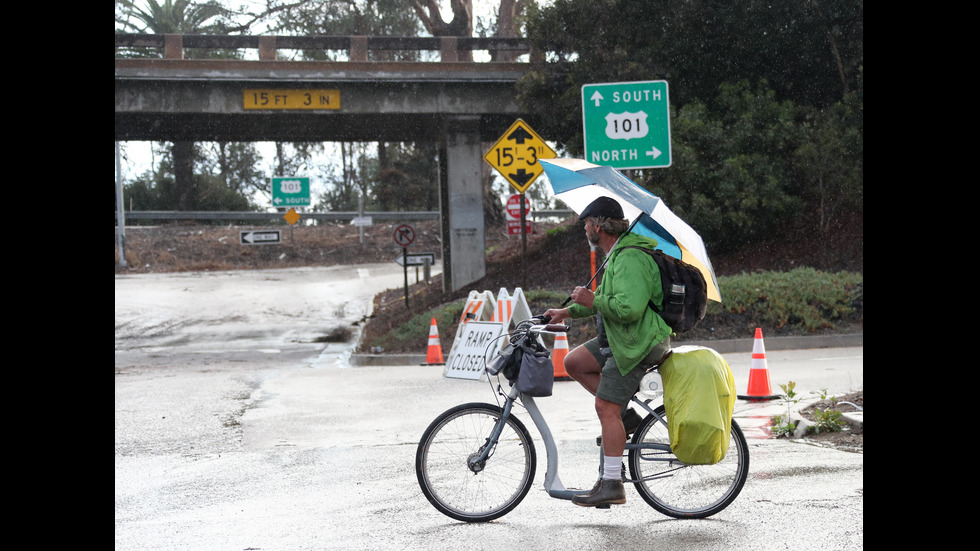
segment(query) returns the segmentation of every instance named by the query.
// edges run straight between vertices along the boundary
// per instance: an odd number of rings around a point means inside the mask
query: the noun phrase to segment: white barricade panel
[[[494,354],[504,339],[496,340],[504,331],[504,324],[497,322],[471,321],[461,325],[446,362],[444,377],[477,380],[481,379],[485,371],[485,362],[492,358]]]

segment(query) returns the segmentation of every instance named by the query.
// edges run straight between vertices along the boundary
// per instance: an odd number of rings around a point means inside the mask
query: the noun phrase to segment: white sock
[[[603,464],[604,468],[603,479],[612,479],[621,480],[622,478],[621,472],[623,464],[622,456],[604,456]]]

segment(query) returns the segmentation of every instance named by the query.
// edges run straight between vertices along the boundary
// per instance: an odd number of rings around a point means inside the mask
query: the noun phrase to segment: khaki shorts
[[[660,343],[636,366],[625,375],[621,374],[613,356],[604,356],[600,351],[597,337],[592,339],[583,344],[602,368],[599,386],[597,392],[597,397],[621,405],[626,405],[638,389],[640,381],[646,372],[646,368],[657,363],[670,348],[670,337],[668,336]]]

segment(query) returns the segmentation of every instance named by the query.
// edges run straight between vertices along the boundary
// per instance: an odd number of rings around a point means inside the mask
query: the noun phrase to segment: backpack
[[[693,329],[704,316],[707,304],[707,285],[703,275],[696,267],[668,255],[659,250],[653,250],[637,246],[626,246],[622,248],[634,248],[648,253],[655,261],[660,271],[663,295],[663,309],[658,309],[651,299],[648,304],[653,310],[658,313],[676,334]],[[678,288],[678,292],[674,292],[674,285],[683,286]]]

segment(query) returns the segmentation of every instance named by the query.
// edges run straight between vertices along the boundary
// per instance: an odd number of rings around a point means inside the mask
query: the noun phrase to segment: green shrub
[[[401,324],[388,334],[381,337],[381,342],[367,342],[366,346],[378,346],[391,350],[398,350],[402,344],[407,343],[416,348],[425,349],[423,345],[427,342],[432,319],[435,318],[437,325],[440,329],[440,338],[445,328],[455,328],[456,323],[462,312],[466,301],[456,301],[436,307],[414,316],[405,323]]]
[[[754,320],[758,323],[780,329],[787,326],[796,326],[810,332],[830,327],[854,318],[863,300],[863,275],[849,272],[828,273],[809,268],[800,268],[787,272],[763,272],[723,277],[718,277],[723,303],[709,301],[707,314],[729,313],[741,315]]]
[[[810,432],[819,434],[821,432],[838,432],[842,430],[845,424],[842,419],[843,413],[831,407],[826,409],[814,408],[813,415],[814,425],[808,427],[808,433]]]

